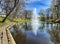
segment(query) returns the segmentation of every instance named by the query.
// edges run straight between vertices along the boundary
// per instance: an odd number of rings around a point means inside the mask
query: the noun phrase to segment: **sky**
[[[41,9],[45,9],[44,10],[50,7],[51,5],[51,0],[26,0],[26,5],[27,3],[26,8],[27,10],[31,10],[35,8],[38,10],[36,11],[40,11]]]
[[[51,0],[25,0],[26,2],[26,9],[29,10],[33,10],[35,7],[37,10],[38,13],[41,9],[45,9],[44,10],[50,7],[51,5]],[[1,12],[1,8],[0,10]]]

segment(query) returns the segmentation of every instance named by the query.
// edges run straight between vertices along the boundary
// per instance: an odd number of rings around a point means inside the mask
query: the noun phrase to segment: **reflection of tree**
[[[41,26],[39,28],[42,33],[44,30],[44,24],[46,23],[41,23]]]
[[[56,44],[60,43],[60,27],[57,23],[55,27],[54,25],[54,27],[51,31],[50,29],[49,32],[51,36],[51,40]]]
[[[23,27],[25,30],[31,30],[32,29],[30,23],[25,22],[25,26],[24,24]]]
[[[13,26],[16,34],[15,36],[12,32],[12,34],[17,44],[25,44],[25,38],[26,38],[25,34],[23,34],[20,30],[19,31],[17,26]]]

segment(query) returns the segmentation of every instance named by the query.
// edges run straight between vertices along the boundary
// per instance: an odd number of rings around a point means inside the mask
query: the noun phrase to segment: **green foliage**
[[[6,19],[4,23],[7,24],[11,22],[9,19]],[[1,22],[4,18],[5,17],[0,17],[0,24]]]
[[[41,21],[45,21],[45,16],[43,15],[41,15],[40,18]]]
[[[24,22],[29,22],[30,20],[29,19],[19,18],[14,18],[16,19],[12,19],[18,24],[20,24]]]
[[[0,23],[3,19],[3,17],[0,17]]]

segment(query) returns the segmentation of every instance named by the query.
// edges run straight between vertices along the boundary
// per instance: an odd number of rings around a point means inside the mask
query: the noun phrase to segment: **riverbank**
[[[52,19],[48,19],[50,20],[45,20],[45,22],[50,23],[54,23],[54,20]]]
[[[6,21],[2,23],[1,21],[5,18],[1,17],[0,18],[0,27],[4,27],[3,26],[11,23],[12,22],[16,22],[14,23],[20,24],[24,22],[28,22],[30,20],[28,19],[20,18],[16,18],[12,19],[8,18],[5,20]]]
[[[24,22],[29,22],[31,20],[28,19],[20,18],[16,18],[12,20],[18,24],[20,24]]]
[[[47,23],[60,23],[60,21],[59,21],[52,19],[48,19],[44,20],[39,20]]]

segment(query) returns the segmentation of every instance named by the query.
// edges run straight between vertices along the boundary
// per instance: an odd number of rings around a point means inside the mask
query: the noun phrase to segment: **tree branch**
[[[6,14],[6,16],[2,21],[2,22],[6,22],[5,21],[7,18],[15,8],[18,4],[19,3],[16,4],[14,4],[14,6],[9,13]],[[17,1],[19,2],[19,0]],[[15,0],[15,1],[16,1],[17,0]]]

